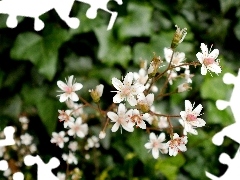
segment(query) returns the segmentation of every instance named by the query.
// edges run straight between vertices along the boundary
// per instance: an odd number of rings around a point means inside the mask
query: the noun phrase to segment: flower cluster
[[[57,144],[60,148],[64,148],[64,143],[69,143],[68,148],[68,153],[65,153],[62,158],[69,164],[77,164],[78,161],[74,154],[78,150],[83,147],[84,150],[88,151],[93,148],[98,148],[100,145],[99,140],[106,138],[106,129],[110,126],[112,132],[120,131],[122,134],[122,129],[129,132],[133,132],[136,128],[144,130],[149,133],[149,142],[146,142],[145,148],[152,151],[152,155],[156,160],[159,156],[159,152],[172,156],[176,156],[180,152],[185,152],[187,149],[186,145],[188,141],[188,134],[198,135],[196,128],[203,127],[206,123],[203,119],[199,117],[203,108],[201,104],[197,105],[194,109],[194,103],[192,104],[189,100],[185,100],[185,110],[180,111],[178,115],[163,114],[156,108],[161,98],[177,93],[181,93],[191,89],[190,84],[192,83],[194,75],[191,72],[191,66],[201,66],[201,74],[206,75],[207,71],[216,73],[217,74],[221,73],[220,61],[217,59],[219,52],[216,48],[212,52],[208,52],[207,45],[201,43],[200,47],[201,51],[196,54],[198,61],[188,62],[186,58],[185,53],[176,51],[176,47],[182,42],[187,33],[187,28],[181,30],[178,26],[170,48],[163,48],[164,59],[155,55],[147,68],[147,61],[145,61],[138,72],[128,72],[121,80],[117,77],[113,77],[111,82],[115,90],[113,95],[112,104],[105,110],[102,109],[100,104],[104,86],[103,84],[97,85],[95,89],[90,89],[89,92],[94,104],[77,95],[76,91],[80,90],[84,85],[73,81],[73,75],[68,78],[65,83],[61,81],[56,82],[61,91],[59,102],[66,102],[69,109],[65,110],[59,110],[59,121],[63,123],[65,130],[58,133],[53,132],[51,142]],[[89,134],[89,128],[87,123],[89,115],[83,111],[86,106],[96,110],[96,114],[92,116],[105,120],[104,127],[99,133],[99,138],[95,135]],[[178,121],[183,128],[180,132],[178,127],[176,130],[171,121]],[[177,85],[175,90],[171,92],[166,92],[168,86]],[[78,139],[85,139],[85,145],[81,146]],[[163,82],[161,85],[156,82],[163,78]],[[175,83],[178,79],[182,79],[181,84]],[[82,104],[75,103],[80,100]],[[88,153],[84,157],[89,158]],[[159,136],[155,133],[159,131]]]

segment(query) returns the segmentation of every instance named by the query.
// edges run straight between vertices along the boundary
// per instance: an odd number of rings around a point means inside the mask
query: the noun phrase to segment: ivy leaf
[[[152,15],[152,11],[153,11],[152,7],[147,4],[139,3],[141,4],[135,3],[129,3],[127,8],[128,14],[126,17],[118,18],[118,22],[117,26],[119,26],[118,31],[118,32],[120,39],[122,39],[132,37],[148,36],[151,34],[152,26],[151,19]]]
[[[130,61],[131,57],[131,50],[130,46],[121,44],[122,43],[115,39],[112,33],[112,31],[107,31],[105,26],[103,26],[99,28],[94,30],[100,45],[99,47],[98,54],[98,58],[102,60],[105,63],[110,66],[112,66],[117,63],[118,64],[119,64],[126,68],[129,61]]]
[[[20,34],[17,38],[12,49],[11,50],[11,58],[15,59],[16,60],[27,60],[32,62],[37,68],[39,72],[40,73],[45,76],[48,80],[52,80],[52,79],[56,72],[57,61],[58,55],[58,50],[62,43],[66,41],[66,40],[70,38],[70,36],[68,35],[66,30],[53,28],[52,27],[51,31],[45,31],[49,33],[45,36],[41,36],[37,34],[32,32],[28,32]]]

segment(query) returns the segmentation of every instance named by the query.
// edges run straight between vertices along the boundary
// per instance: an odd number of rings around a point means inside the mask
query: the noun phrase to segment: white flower
[[[185,80],[186,78],[187,83],[192,83],[192,79],[191,78],[195,75],[191,74],[190,75],[190,71],[187,67],[184,72]]]
[[[65,136],[65,132],[63,131],[62,131],[58,133],[54,132],[52,134],[53,138],[52,136],[51,143],[56,143],[56,145],[57,145],[61,148],[63,148],[65,142],[68,142],[69,138],[67,137],[63,137]]]
[[[77,164],[78,162],[76,156],[71,152],[69,152],[68,156],[67,154],[63,154],[62,156],[63,160],[67,162],[69,164],[74,164],[72,163]]]
[[[59,92],[65,92],[62,94],[56,96],[60,96],[60,97],[59,101],[62,102],[67,101],[65,100],[71,99],[73,101],[78,101],[79,99],[79,98],[75,92],[76,91],[80,90],[83,86],[81,83],[77,83],[73,82],[73,77],[74,77],[73,75],[69,77],[68,80],[67,79],[65,84],[63,81],[57,81],[57,84],[58,86],[62,91]]]
[[[186,91],[189,89],[192,89],[189,85],[188,83],[183,83],[179,85],[178,88],[178,93]]]
[[[99,141],[99,139],[95,136],[93,136],[87,139],[87,145],[85,147],[86,151],[87,150],[90,148],[94,148],[92,147],[98,148],[100,146]]]
[[[121,103],[120,105],[119,103],[118,110],[117,114],[113,112],[108,112],[107,115],[111,120],[111,122],[115,122],[115,123],[112,128],[112,132],[116,132],[119,129],[120,125],[127,131],[132,132],[133,132],[134,128],[128,123],[130,121],[129,117],[131,114],[131,112],[126,109],[125,105]],[[122,133],[122,130],[121,131]]]
[[[25,134],[20,136],[21,142],[22,144],[26,145],[30,145],[32,143],[33,137],[27,133],[25,133]]]
[[[202,105],[200,103],[193,111],[193,106],[189,100],[185,100],[185,111],[181,111],[180,114],[182,119],[179,120],[179,121],[184,128],[184,130],[183,132],[185,136],[189,131],[189,133],[197,135],[198,134],[196,130],[193,128],[205,126],[206,122],[202,119],[197,117],[199,116],[202,109]]]
[[[82,110],[83,104],[79,103],[81,104],[75,103],[71,100],[67,100],[69,101],[66,101],[66,104],[68,108],[72,109],[72,115],[75,117],[80,117],[78,116],[83,115],[83,108]]]
[[[168,147],[166,143],[162,143],[164,140],[165,142],[165,135],[166,134],[162,133],[157,137],[154,133],[150,133],[149,138],[150,139],[149,142],[144,145],[146,149],[152,149],[152,154],[155,159],[157,159],[159,156],[159,149],[161,153],[167,153],[168,151]]]
[[[221,67],[219,65],[219,60],[215,58],[217,58],[219,54],[219,50],[218,49],[214,49],[211,53],[209,52],[208,51],[207,45],[206,45],[203,43],[202,42],[200,47],[202,51],[202,53],[200,52],[197,53],[196,56],[201,64],[202,64],[201,70],[201,74],[204,75],[206,75],[207,71],[208,70],[213,72],[217,74],[220,73],[221,73]]]
[[[118,90],[116,95],[113,98],[113,102],[115,103],[119,103],[123,101],[123,100],[127,100],[131,106],[135,106],[137,103],[137,101],[135,97],[133,96],[137,95],[145,90],[145,86],[141,84],[137,83],[134,83],[133,85],[133,74],[132,72],[128,72],[123,81],[123,84],[119,79],[115,78],[112,78],[112,83],[114,87]]]
[[[167,144],[169,148],[169,155],[171,156],[175,156],[177,155],[179,151],[184,152],[188,149],[186,148],[185,144],[187,143],[187,136],[179,137],[180,136],[176,133],[174,133],[173,138],[173,139],[167,142]]]
[[[73,112],[70,110],[65,110],[67,111],[62,110],[58,110],[59,114],[59,116],[58,117],[60,122],[63,121],[64,121],[64,128],[67,128],[67,126],[70,126],[68,125],[74,122],[74,118],[69,115]]]
[[[169,83],[171,86],[173,83],[173,79],[174,81],[177,76],[177,73],[173,70],[170,71],[169,69],[167,72],[168,76],[167,74]]]
[[[148,79],[148,75],[145,69],[141,68],[138,73],[134,72],[134,78],[138,84],[139,83],[145,85],[145,83],[146,83]]]
[[[137,103],[141,111],[142,110],[144,112],[148,112],[150,109],[153,103],[154,99],[154,94],[149,94],[146,96],[145,97],[144,93],[139,93],[137,97],[138,97]]]
[[[75,141],[71,142],[70,142],[68,146],[69,149],[74,152],[78,149],[78,143]]]
[[[144,121],[142,120],[147,120],[150,116],[151,115],[147,113],[141,114],[140,114],[139,110],[135,109],[130,109],[129,111],[131,112],[130,119],[130,123],[133,127],[136,123],[136,126],[142,128],[142,129],[146,129],[146,125]]]
[[[25,116],[21,116],[19,119],[19,120],[22,124],[29,123],[29,119]]]
[[[65,180],[66,178],[66,174],[64,173],[58,172],[57,174],[57,178],[60,180]]]
[[[106,135],[105,131],[101,131],[99,134],[99,139],[104,139]]]
[[[170,63],[170,60],[172,65],[176,66],[180,66],[185,59],[185,53],[181,52],[182,53],[178,52],[174,52],[173,57],[172,54],[173,52],[171,48],[164,48],[164,54],[166,61]],[[176,71],[180,71],[180,67],[176,67],[175,69]],[[172,62],[171,60],[171,56],[172,58]]]
[[[167,117],[161,116],[159,119],[158,123],[158,127],[161,129],[167,128],[169,125],[168,120],[167,122]]]
[[[70,129],[68,131],[68,135],[71,136],[75,135],[75,133],[78,137],[82,138],[86,136],[88,132],[88,125],[86,123],[82,124],[82,118],[80,117],[78,117],[75,122],[76,123],[73,123],[69,124]]]

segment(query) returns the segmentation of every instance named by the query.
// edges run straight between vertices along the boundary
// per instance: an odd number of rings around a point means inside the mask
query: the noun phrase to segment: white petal
[[[65,91],[65,90],[68,86],[62,81],[57,81],[57,84],[60,89],[64,91]]]
[[[73,77],[75,76],[71,75],[68,79],[67,84],[70,88],[72,85]]]
[[[203,61],[204,57],[202,53],[198,52],[196,55],[197,58],[202,65]]]
[[[153,133],[150,133],[149,137],[150,141],[155,140],[157,139],[157,135],[156,137],[155,133],[151,132]]]
[[[122,124],[122,126],[125,130],[129,132],[133,132],[134,130],[134,129],[131,123],[127,123],[125,124],[126,123]]]
[[[191,102],[189,100],[185,100],[185,111],[192,111],[192,107],[193,109]]]
[[[153,148],[152,150],[152,154],[155,159],[157,159],[159,156],[159,150],[157,148]]]
[[[183,152],[187,150],[186,146],[184,145],[186,144],[180,144],[182,145],[178,146],[179,150]]]
[[[186,111],[182,111],[181,110],[180,115],[183,120],[187,120],[186,119],[187,114]]]
[[[154,94],[148,94],[146,97],[149,107],[150,106],[153,104],[154,98]]]
[[[164,55],[167,62],[170,62],[172,54],[172,50],[169,48],[164,48]]]
[[[208,57],[216,59],[217,58],[219,54],[219,50],[218,49],[214,49],[208,56]]]
[[[201,69],[201,73],[202,75],[206,75],[207,73],[207,67],[206,69],[205,65],[202,65]]]
[[[149,142],[144,145],[146,149],[152,149],[152,144],[153,143]]]
[[[71,93],[69,98],[73,101],[78,101],[79,99],[79,98],[76,93],[73,92]]]
[[[176,132],[175,134],[174,132],[173,139],[179,138],[179,136]]]
[[[197,115],[198,117],[202,109],[203,108],[201,104],[199,104],[193,111],[193,113]]]
[[[121,116],[125,114],[126,113],[126,109],[125,105],[121,103],[120,105],[119,103],[118,110],[118,115]]]
[[[142,129],[146,129],[146,125],[144,121],[142,120],[139,124],[138,122],[138,126]]]
[[[68,98],[68,94],[64,93],[60,95],[60,97],[59,101],[61,102],[65,102]]]
[[[122,83],[119,79],[115,78],[112,78],[112,83],[115,88],[120,91],[121,91],[122,87],[123,89],[123,84]]]
[[[208,50],[207,45],[206,45],[203,43],[201,43],[200,47],[204,56],[206,56],[208,54]]]
[[[138,101],[145,101],[146,97],[145,97],[144,93],[140,93],[137,95]]]
[[[77,91],[81,89],[82,89],[83,85],[80,83],[75,83],[74,85],[73,83],[72,89],[73,91]]]
[[[117,121],[112,127],[112,129],[111,127],[112,132],[116,132],[119,128],[120,125]]]
[[[120,93],[117,93],[113,98],[113,102],[115,103],[119,103],[123,101],[124,100],[124,96],[123,98]]]
[[[127,98],[127,100],[131,106],[133,106],[137,105],[137,101],[133,95],[131,93]]]
[[[212,65],[208,65],[208,69],[213,72],[217,74],[220,73],[222,72],[220,71],[222,71],[220,66],[216,64],[210,64]]]
[[[101,85],[96,86],[96,91],[97,91],[99,96],[102,96],[104,85],[100,84]]]
[[[160,142],[163,142],[165,139],[165,133],[161,133],[158,138],[159,143]]]
[[[124,79],[124,83],[123,81],[124,85],[132,86],[131,85],[133,80],[133,76],[134,76],[132,72],[131,72],[127,73],[127,74]]]
[[[116,122],[118,119],[119,118],[117,114],[113,112],[108,112],[107,115],[113,122]]]

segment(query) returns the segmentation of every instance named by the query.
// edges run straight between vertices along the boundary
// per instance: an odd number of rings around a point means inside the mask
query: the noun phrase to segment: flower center
[[[189,121],[194,121],[198,118],[196,116],[192,114],[188,114],[186,118],[188,122]]]
[[[136,122],[134,123],[140,124],[142,120],[142,118],[138,115],[133,115],[131,118],[132,122]]]
[[[66,87],[65,87],[64,91],[68,94],[72,93],[72,88],[68,86]]]
[[[131,92],[131,91],[130,87],[124,87],[122,92],[123,92],[124,95],[128,96]]]
[[[214,63],[214,61],[215,63],[214,58],[206,58],[203,60],[203,64],[206,66],[207,66]]]

